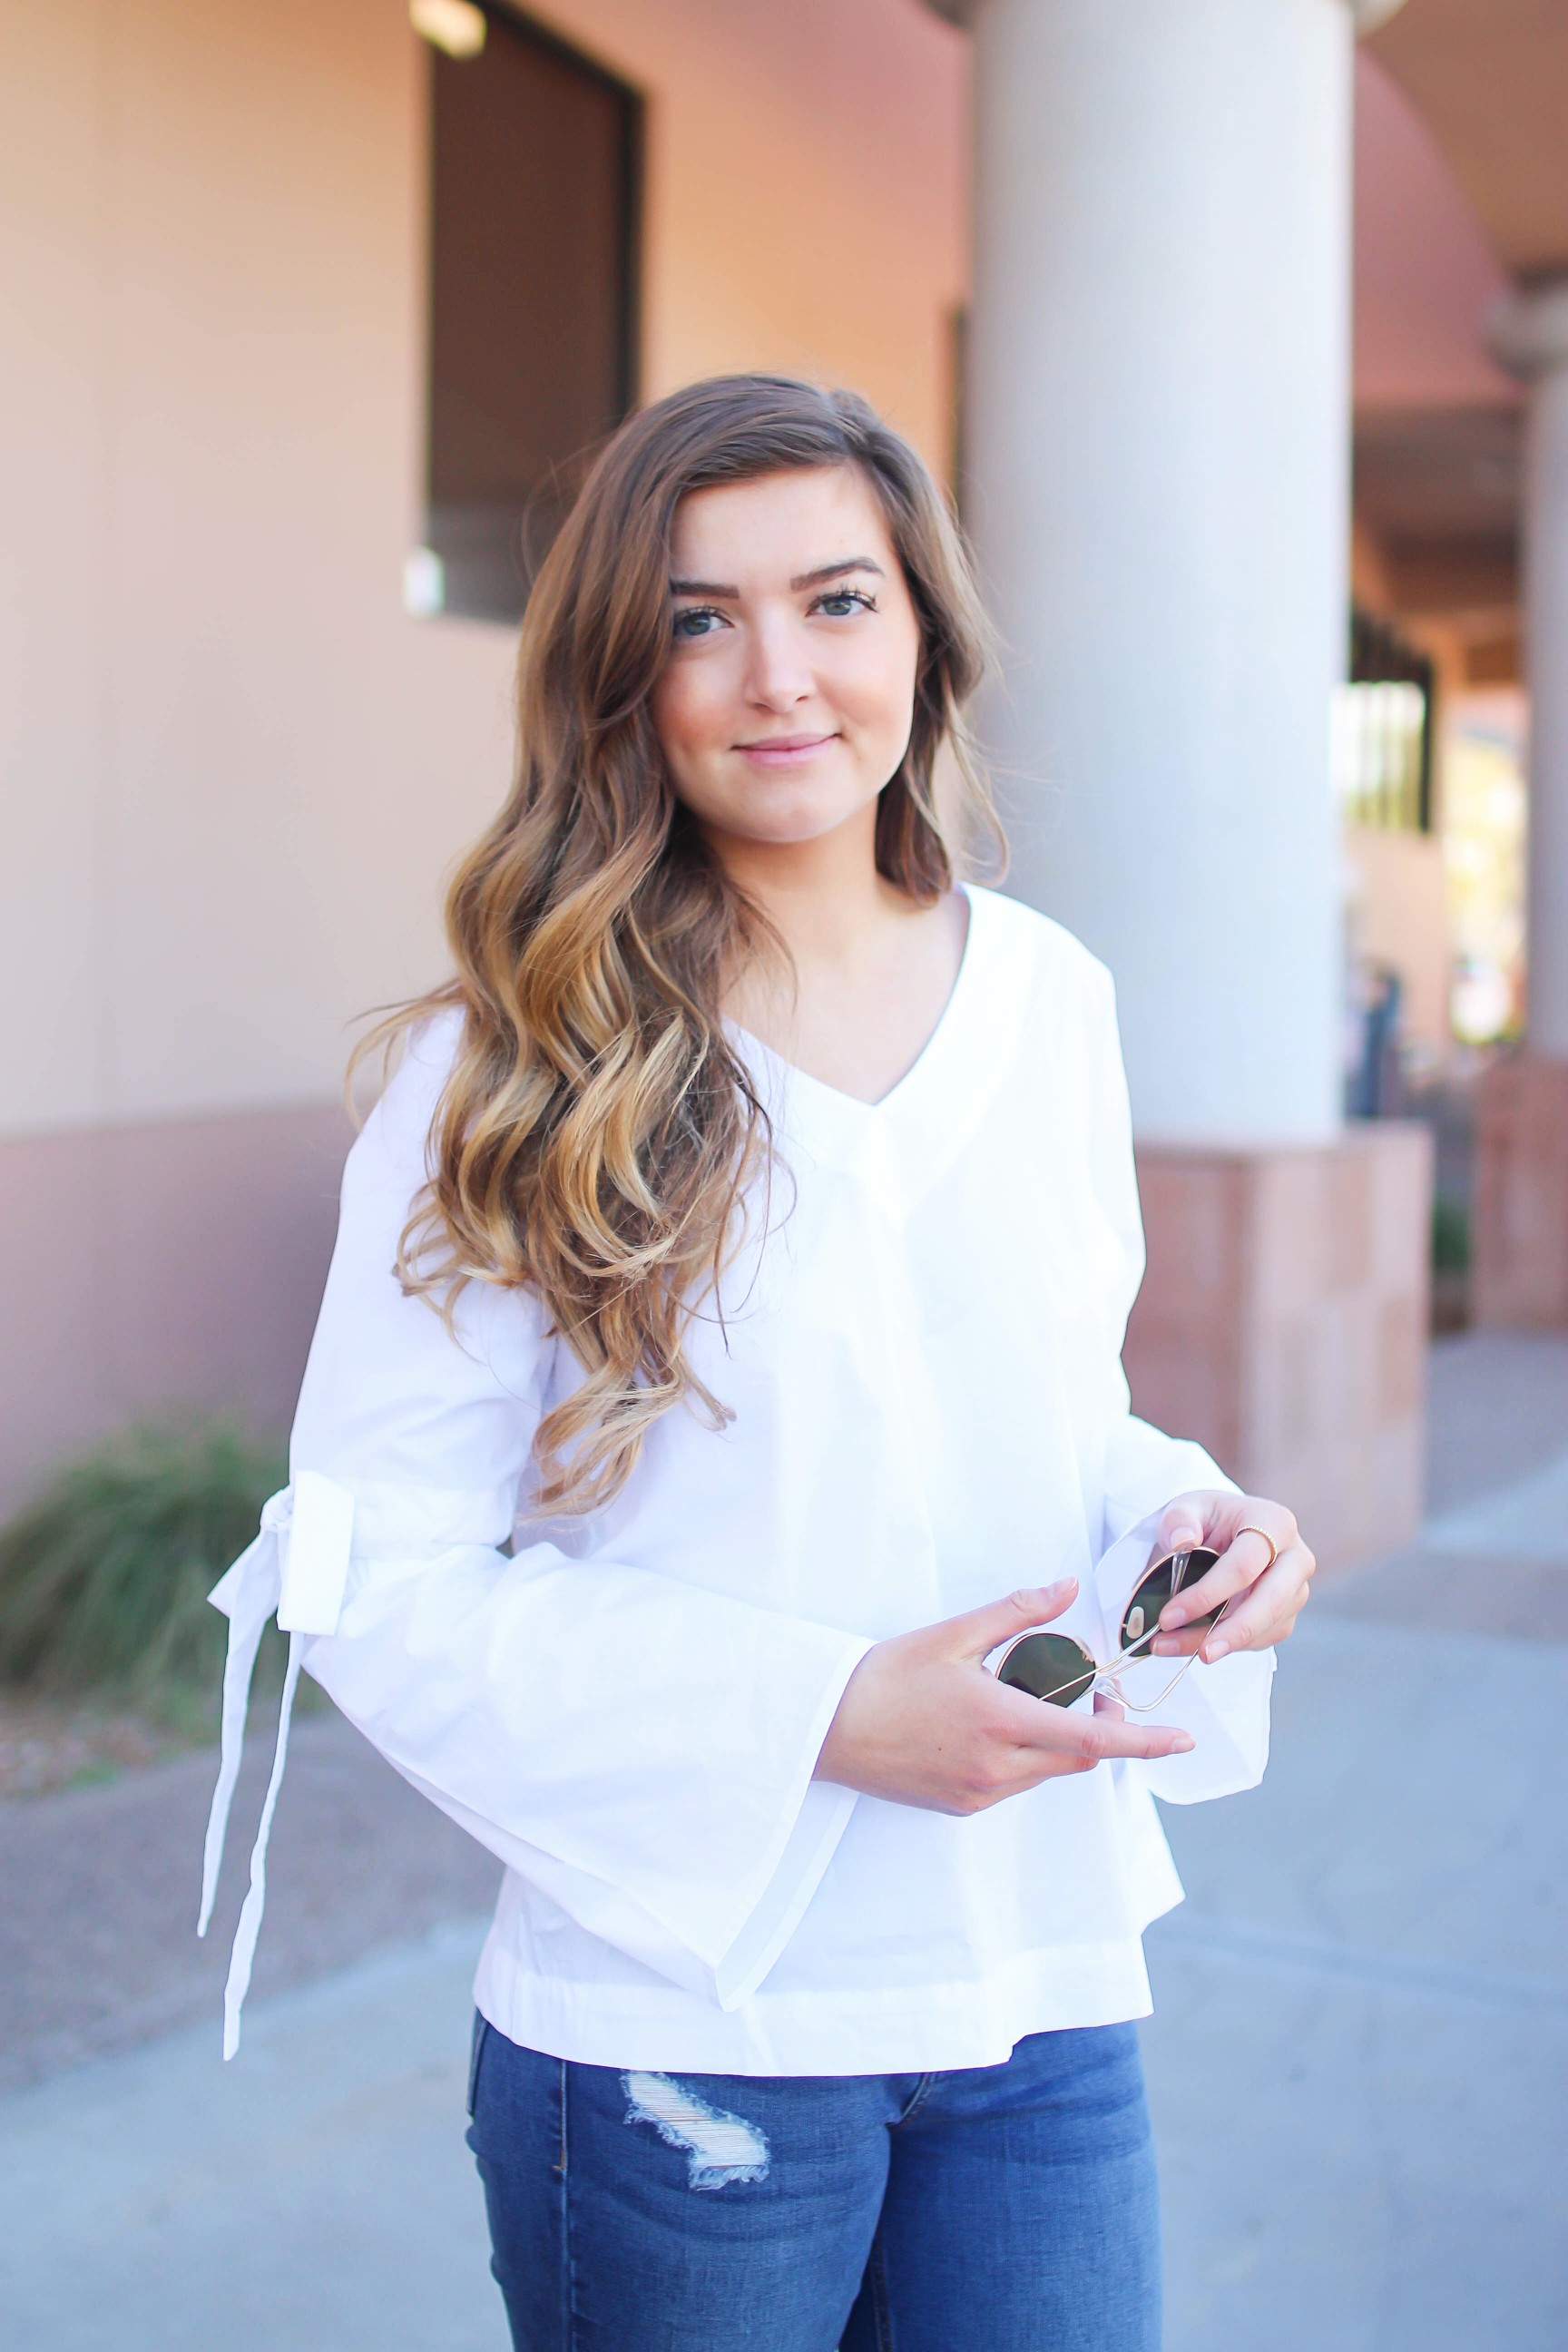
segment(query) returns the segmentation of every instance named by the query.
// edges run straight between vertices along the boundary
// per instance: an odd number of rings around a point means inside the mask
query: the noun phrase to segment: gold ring
[[[1266,1574],[1271,1570],[1279,1557],[1279,1547],[1264,1529],[1252,1525],[1248,1525],[1237,1529],[1234,1540],[1237,1540],[1241,1535],[1247,1534],[1257,1535],[1268,1546],[1270,1557],[1266,1568],[1261,1573]]]

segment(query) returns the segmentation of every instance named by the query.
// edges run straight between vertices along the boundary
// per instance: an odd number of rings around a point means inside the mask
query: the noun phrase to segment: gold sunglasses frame
[[[1156,1612],[1153,1623],[1123,1647],[1116,1662],[1103,1666],[1077,1635],[1055,1632],[1048,1625],[1033,1628],[1009,1642],[993,1670],[1000,1681],[1007,1660],[1024,1643],[1045,1633],[1077,1648],[1089,1676],[1084,1687],[1068,1705],[1103,1686],[1112,1690],[1118,1702],[1131,1713],[1151,1712],[1163,1705],[1192,1666],[1199,1661],[1199,1651],[1190,1654],[1156,1697],[1140,1703],[1128,1697],[1116,1680],[1124,1665],[1159,1634],[1161,1612]],[[1137,1607],[1139,1592],[1163,1570],[1172,1570],[1171,1587],[1161,1610],[1184,1587],[1194,1559],[1202,1554],[1203,1563],[1196,1574],[1201,1580],[1222,1556],[1208,1546],[1192,1546],[1163,1557],[1148,1567],[1133,1589],[1121,1620],[1124,1628]],[[1077,1672],[1047,1693],[1026,1693],[1048,1705],[1081,1677]],[[1212,1630],[1225,1615],[1233,1594],[1203,1622],[1205,1633]]]

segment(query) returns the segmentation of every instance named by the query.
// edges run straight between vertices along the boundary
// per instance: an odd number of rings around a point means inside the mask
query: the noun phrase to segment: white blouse
[[[427,1130],[458,1034],[454,1014],[421,1032],[348,1158],[336,1248],[293,1432],[290,1486],[212,1597],[231,1618],[223,1765],[208,1834],[203,1926],[210,1913],[257,1641],[273,1608],[291,1643],[279,1743],[230,1974],[225,2046],[233,2051],[264,1894],[266,1841],[301,1664],[405,1778],[501,1859],[506,1875],[475,1988],[480,2011],[508,2037],[557,2056],[626,2068],[775,2074],[919,2072],[999,2063],[1030,2032],[1126,2020],[1150,2008],[1140,1932],[1182,1895],[1151,1794],[1184,1802],[1253,1785],[1266,1762],[1271,1655],[1243,1654],[1190,1671],[1159,1717],[1194,1733],[1193,1753],[1053,1780],[972,1817],[946,1817],[812,1780],[813,1768],[847,1678],[872,1643],[1070,1572],[1082,1589],[1062,1622],[1104,1658],[1163,1507],[1184,1489],[1226,1484],[1205,1453],[1131,1417],[1119,1350],[1143,1263],[1126,1101],[1109,974],[1063,929],[1005,898],[973,889],[969,940],[950,1005],[914,1068],[875,1107],[810,1079],[741,1033],[787,1169],[712,1312],[689,1327],[689,1358],[734,1417],[721,1433],[684,1408],[660,1418],[624,1492],[586,1524],[529,1520],[530,1445],[539,1420],[582,1374],[531,1296],[472,1285],[458,1302],[456,1339],[392,1272],[398,1235],[426,1175]],[[1173,1669],[1163,1659],[1130,1669],[1129,1695],[1152,1694]]]

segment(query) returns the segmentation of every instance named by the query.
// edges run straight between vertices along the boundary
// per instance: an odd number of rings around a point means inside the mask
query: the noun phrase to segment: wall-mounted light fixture
[[[469,0],[410,0],[409,12],[411,24],[417,34],[447,55],[459,60],[477,57],[484,48],[488,28],[485,13]]]
[[[439,554],[428,547],[421,546],[409,551],[405,559],[403,572],[403,600],[405,611],[412,616],[425,618],[434,617],[443,613],[446,604],[445,566]]]

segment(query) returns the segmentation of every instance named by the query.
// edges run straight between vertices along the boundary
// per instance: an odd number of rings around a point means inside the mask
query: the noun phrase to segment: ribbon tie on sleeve
[[[241,1754],[255,1661],[267,1621],[276,1611],[279,1627],[290,1637],[273,1762],[251,1856],[250,1881],[235,1935],[225,1995],[224,2058],[230,2059],[238,2048],[240,2012],[248,1986],[265,1903],[267,1847],[286,1761],[289,1727],[300,1666],[302,1637],[335,1633],[341,1613],[353,1537],[354,1499],[350,1491],[321,1473],[304,1470],[264,1505],[258,1535],[213,1590],[210,1599],[230,1620],[223,1689],[220,1766],[206,1832],[198,1935],[205,1937],[212,1916]]]

